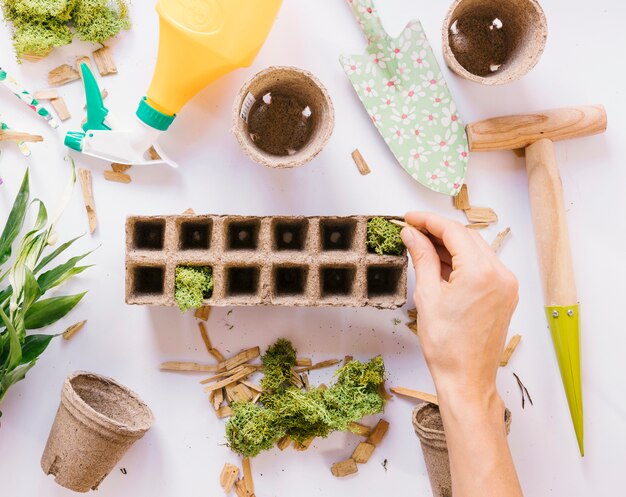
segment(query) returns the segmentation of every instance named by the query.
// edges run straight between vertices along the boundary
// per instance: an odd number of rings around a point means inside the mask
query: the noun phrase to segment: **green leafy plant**
[[[175,299],[180,310],[184,312],[190,309],[197,309],[203,305],[203,300],[210,297],[213,289],[213,277],[211,267],[177,266],[175,273]]]
[[[367,246],[379,255],[401,255],[405,248],[400,235],[402,228],[381,217],[374,217],[368,221],[367,228]]]
[[[27,171],[6,222],[0,238],[0,402],[12,385],[23,379],[56,335],[26,332],[40,329],[55,323],[69,313],[83,297],[85,293],[63,296],[45,297],[48,292],[89,267],[77,265],[88,253],[73,257],[62,263],[51,268],[53,261],[75,242],[77,238],[67,241],[49,252],[48,247],[54,244],[56,237],[55,227],[63,209],[50,219],[44,204],[38,198],[30,201],[29,176]],[[16,241],[23,229],[28,211],[32,208],[37,212],[35,221],[18,243]],[[72,175],[61,204],[63,208],[69,198],[75,181],[75,172],[72,166]],[[18,248],[11,260],[14,244]]]
[[[226,425],[226,437],[232,450],[246,457],[253,457],[271,448],[284,436],[288,436],[297,443],[302,443],[312,437],[325,437],[334,431],[346,431],[350,423],[366,416],[382,412],[385,401],[378,391],[384,379],[385,369],[382,357],[378,356],[365,363],[353,360],[336,371],[334,383],[328,388],[315,387],[304,390],[291,385],[287,379],[296,361],[296,353],[291,343],[283,338],[268,349],[262,360],[264,367],[264,378],[260,381],[264,391],[261,397],[261,405],[246,402],[233,404],[233,413]]]
[[[52,48],[70,44],[75,33],[83,41],[101,43],[117,34],[123,29],[129,29],[131,24],[128,15],[128,0],[0,0],[5,19],[12,22],[14,28],[13,41],[18,59],[25,55],[46,56]]]

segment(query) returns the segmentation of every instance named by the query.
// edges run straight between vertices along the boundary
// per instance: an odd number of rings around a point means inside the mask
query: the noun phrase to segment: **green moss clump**
[[[213,288],[213,282],[212,267],[177,266],[175,273],[175,299],[181,311],[184,312],[192,308],[196,309],[203,305],[203,300],[211,296]]]
[[[262,357],[262,363],[264,367],[264,376],[261,382],[261,387],[265,392],[274,393],[278,391],[291,381],[292,372],[292,368],[296,363],[296,351],[291,342],[283,338],[281,338],[274,344],[268,348],[266,352]]]
[[[130,28],[127,0],[0,0],[5,19],[12,22],[14,30],[13,37],[14,48],[19,59],[25,55],[34,55],[45,56],[53,48],[70,44],[74,35],[69,27],[74,27],[79,38],[85,41],[102,43],[109,38],[118,34],[121,30]]]
[[[402,228],[381,217],[376,217],[368,220],[367,231],[367,246],[379,255],[401,255],[405,247],[402,241],[400,234]]]
[[[232,450],[246,457],[253,457],[270,448],[285,434],[297,443],[302,443],[312,437],[325,437],[334,431],[345,431],[350,423],[366,416],[382,412],[385,401],[380,395],[378,389],[384,378],[384,361],[379,355],[368,362],[351,361],[335,372],[335,383],[326,389],[311,388],[307,391],[288,385],[287,377],[291,378],[291,368],[295,363],[295,350],[289,341],[281,339],[263,355],[263,364],[271,363],[270,374],[275,389],[265,392],[261,398],[262,406],[249,403],[235,405],[232,416],[226,426],[226,436]],[[266,365],[261,383],[265,387],[268,370]]]

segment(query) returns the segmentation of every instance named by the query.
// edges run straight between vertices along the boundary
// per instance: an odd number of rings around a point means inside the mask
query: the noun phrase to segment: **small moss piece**
[[[121,30],[129,29],[131,24],[128,15],[128,3],[124,0],[80,0],[72,14],[72,18],[79,38],[84,41],[93,42],[101,42],[118,34]]]
[[[244,457],[255,457],[261,452],[274,446],[283,435],[284,431],[278,422],[278,416],[273,410],[248,402],[232,404],[233,413],[226,425],[226,435],[231,449]]]
[[[264,369],[264,376],[261,382],[262,389],[266,392],[274,393],[278,391],[290,382],[292,374],[292,367],[296,364],[297,354],[291,342],[283,338],[281,338],[268,348],[266,352],[261,358]]]
[[[212,269],[209,267],[177,266],[175,273],[175,299],[181,311],[184,312],[190,309],[195,309],[200,308],[203,304],[203,300],[211,296],[213,288],[213,278]]]
[[[402,228],[381,217],[374,217],[368,221],[367,230],[367,246],[379,255],[401,255],[405,248],[400,235]]]
[[[71,43],[72,38],[72,34],[68,27],[62,22],[51,20],[44,22],[21,23],[15,26],[13,38],[13,44],[16,52],[20,55],[25,55],[46,56],[53,48],[63,46]]]

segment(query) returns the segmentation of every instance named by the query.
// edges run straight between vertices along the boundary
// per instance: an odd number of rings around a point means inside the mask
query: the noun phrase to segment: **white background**
[[[193,208],[197,213],[339,215],[367,213],[400,214],[412,209],[430,209],[463,221],[463,215],[452,209],[450,200],[415,183],[400,169],[367,117],[338,62],[339,53],[361,53],[366,46],[348,7],[341,0],[285,0],[274,28],[253,67],[235,72],[205,89],[187,105],[163,141],[164,149],[183,166],[178,172],[164,167],[131,169],[132,185],[105,182],[101,172],[107,165],[76,156],[79,166],[92,168],[99,225],[96,235],[83,237],[74,252],[99,247],[89,260],[96,266],[66,287],[66,291],[90,290],[83,303],[51,332],[84,318],[89,324],[70,342],[55,340],[25,380],[12,389],[3,403],[0,433],[0,495],[13,497],[71,495],[42,473],[38,463],[57,407],[62,382],[69,373],[82,368],[111,376],[136,390],[155,412],[156,424],[130,451],[99,488],[98,496],[221,496],[217,478],[224,462],[238,460],[224,445],[223,422],[216,419],[194,374],[159,373],[158,364],[165,360],[211,361],[200,340],[193,317],[172,309],[125,306],[124,301],[124,218],[130,214],[170,214]],[[524,337],[510,364],[499,373],[498,388],[514,416],[510,444],[526,496],[623,495],[625,486],[626,432],[624,303],[626,216],[623,199],[626,114],[623,61],[625,4],[618,0],[572,1],[544,0],[549,27],[548,46],[538,66],[521,81],[502,87],[484,87],[459,79],[443,69],[465,122],[496,115],[578,104],[603,103],[609,114],[609,131],[604,135],[557,144],[582,310],[582,360],[587,454],[580,459],[544,315],[529,210],[524,162],[510,152],[472,155],[467,179],[473,204],[494,207],[501,222],[483,233],[489,241],[507,225],[514,231],[500,255],[520,279],[520,302],[510,328]],[[383,353],[391,384],[431,391],[433,386],[414,335],[394,319],[406,320],[406,312],[363,309],[215,308],[208,324],[213,343],[226,355],[254,345],[265,347],[281,335],[293,340],[301,355],[321,360],[351,354],[362,360]],[[324,152],[312,163],[293,171],[271,171],[248,161],[229,132],[232,100],[241,84],[256,71],[273,64],[295,65],[314,71],[327,86],[336,107],[336,130]],[[330,464],[349,456],[358,439],[341,433],[315,442],[307,453],[270,451],[253,460],[257,496],[388,495],[430,495],[420,447],[410,424],[411,402],[397,397],[388,404],[384,417],[392,423],[388,437],[359,474],[339,481],[330,474]],[[43,134],[45,143],[32,145],[33,155],[26,161],[11,144],[1,144],[0,171],[6,182],[0,189],[0,220],[4,220],[26,166],[31,166],[31,191],[53,206],[69,174],[60,130],[55,132],[1,87],[0,111],[15,129]],[[130,119],[150,80],[157,47],[157,20],[152,1],[136,0],[131,11],[135,27],[111,43],[120,74],[100,79],[110,95],[105,103],[119,118]],[[379,5],[386,28],[395,36],[410,18],[419,16],[442,66],[440,26],[449,2],[387,0]],[[95,48],[77,42],[37,64],[16,65],[11,49],[8,26],[0,26],[0,63],[31,89],[45,89],[47,71]],[[63,240],[88,229],[78,186],[60,229]],[[79,82],[60,88],[74,117],[65,128],[78,130],[84,97]],[[374,171],[367,177],[360,176],[349,155],[358,146]],[[524,408],[512,372],[520,374],[536,404]],[[312,382],[326,381],[328,374],[312,373]]]

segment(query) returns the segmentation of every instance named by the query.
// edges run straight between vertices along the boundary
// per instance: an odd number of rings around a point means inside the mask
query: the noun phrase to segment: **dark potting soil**
[[[507,25],[499,22],[499,29],[494,21],[494,16],[475,16],[466,15],[456,19],[456,29],[450,31],[450,47],[457,61],[469,72],[478,76],[487,76],[494,73],[506,60],[512,50],[511,42],[508,38]]]
[[[312,129],[311,117],[304,114],[306,105],[293,96],[279,93],[271,93],[271,98],[267,104],[264,99],[259,99],[251,108],[248,121],[248,130],[254,143],[262,150],[272,155],[283,156],[291,155],[305,146],[310,137]]]

